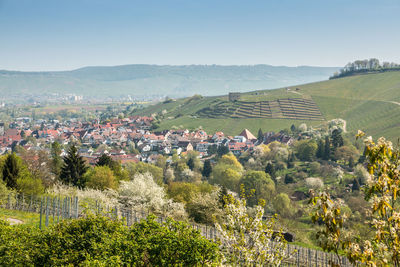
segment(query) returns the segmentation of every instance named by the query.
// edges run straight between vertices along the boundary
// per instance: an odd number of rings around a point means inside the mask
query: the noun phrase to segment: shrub
[[[305,181],[308,188],[317,189],[322,189],[324,185],[323,181],[319,178],[315,178],[311,177],[310,178],[306,178]]]
[[[38,229],[24,226],[11,226],[0,220],[0,266],[7,266],[177,266],[219,265],[220,261],[220,253],[217,244],[204,238],[200,233],[187,224],[170,220],[162,224],[157,223],[154,216],[150,216],[145,220],[135,224],[131,228],[125,227],[121,221],[111,219],[101,216],[89,215],[85,218],[70,220],[65,220],[42,231]]]

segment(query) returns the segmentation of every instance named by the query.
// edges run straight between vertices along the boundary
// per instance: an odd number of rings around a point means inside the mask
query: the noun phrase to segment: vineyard
[[[7,200],[0,207],[7,210],[11,210],[22,211],[30,213],[35,213],[39,215],[39,220],[37,226],[41,229],[66,219],[76,219],[85,217],[87,212],[102,214],[113,219],[122,220],[124,224],[128,227],[145,219],[150,215],[149,211],[145,210],[137,210],[133,208],[125,208],[121,206],[109,207],[105,207],[97,202],[90,205],[85,204],[83,209],[78,197],[36,197],[34,196],[24,197],[24,195],[9,195]],[[292,256],[283,260],[282,266],[328,266],[332,266],[332,264],[340,264],[340,266],[352,266],[345,257],[337,257],[333,254],[321,251],[290,244],[286,248],[287,254]],[[199,232],[208,239],[214,241],[219,239],[219,234],[215,227],[193,223],[192,222],[191,227]],[[161,215],[156,218],[159,223],[163,223],[168,219]]]
[[[286,99],[280,99],[269,101],[248,102],[242,101],[231,102],[225,101],[220,101],[213,103],[209,106],[199,110],[196,114],[201,117],[212,118],[224,118],[228,117],[233,118],[270,118],[281,119],[304,120],[324,120],[324,118],[316,103],[312,99],[298,98],[288,98]]]

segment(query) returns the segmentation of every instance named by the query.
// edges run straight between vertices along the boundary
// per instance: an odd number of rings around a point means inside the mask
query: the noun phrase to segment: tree
[[[208,158],[207,160],[205,160],[202,172],[203,177],[209,178],[211,173],[212,173],[212,167],[211,162]]]
[[[293,123],[290,128],[290,129],[292,133],[296,132],[296,127]]]
[[[19,178],[20,172],[20,168],[18,162],[17,156],[13,153],[8,155],[7,154],[3,168],[3,180],[7,186],[7,187],[12,188],[16,188],[17,186],[17,179]]]
[[[71,145],[68,150],[66,155],[63,159],[64,163],[61,169],[60,178],[62,182],[66,184],[70,184],[76,186],[80,188],[85,188],[85,181],[83,176],[88,169],[83,158],[79,154],[75,145]]]
[[[125,165],[125,169],[127,173],[128,178],[132,180],[135,176],[137,174],[141,174],[150,173],[154,179],[155,182],[160,185],[163,184],[163,170],[160,168],[152,164],[150,164],[143,162],[136,162],[138,163],[130,162],[132,163],[128,163]]]
[[[194,162],[193,158],[189,158],[187,162],[187,165],[191,171],[193,171],[195,166],[194,167]]]
[[[51,148],[51,168],[53,173],[58,177],[60,176],[61,170],[63,163],[61,156],[61,144],[56,141],[52,143]]]
[[[215,184],[220,184],[218,185],[224,186],[231,190],[236,191],[239,189],[239,185],[240,179],[242,175],[243,168],[237,158],[231,153],[225,155],[220,158],[218,162],[214,167],[212,173],[212,177],[211,182]]]
[[[338,129],[334,129],[332,133],[332,145],[334,149],[335,149],[344,145],[344,141],[342,135],[341,136],[341,131]]]
[[[318,144],[317,152],[316,153],[316,157],[321,159],[323,158],[325,153],[324,148],[325,150],[325,145],[322,139],[319,139]]]
[[[223,145],[219,145],[217,149],[217,154],[220,158],[221,157],[224,155],[229,153],[229,149],[228,147]]]
[[[364,187],[365,200],[371,201],[371,209],[367,212],[368,216],[367,223],[375,230],[375,234],[373,238],[365,240],[360,240],[350,234],[346,234],[345,229],[346,218],[341,209],[341,204],[337,201],[332,200],[329,194],[324,192],[313,195],[310,202],[316,207],[312,220],[315,222],[319,221],[323,222],[324,228],[317,233],[320,237],[320,244],[323,249],[329,251],[334,251],[337,255],[339,250],[343,250],[348,258],[352,263],[359,262],[363,263],[368,266],[389,266],[389,263],[395,266],[400,266],[400,204],[397,198],[397,194],[400,190],[399,176],[400,158],[400,149],[394,148],[391,142],[387,141],[382,137],[375,143],[370,136],[364,140],[366,147],[365,153],[368,164],[368,171],[370,175],[368,183]],[[357,137],[360,138],[364,136],[363,132],[359,131]]]
[[[112,157],[107,155],[103,153],[100,158],[99,157],[96,163],[96,166],[106,166],[110,168],[113,172],[114,176],[119,180],[128,178],[127,177],[127,173],[123,170],[119,161],[116,161],[112,159]]]
[[[221,241],[222,251],[226,251],[225,256],[227,260],[227,265],[232,266],[279,266],[284,258],[291,257],[286,253],[286,249],[287,244],[280,232],[275,236],[275,218],[269,218],[263,221],[265,202],[261,201],[255,208],[255,215],[250,216],[247,210],[247,205],[246,198],[243,193],[239,200],[230,195],[225,196],[224,216],[225,220],[221,223],[215,223]]]
[[[358,181],[357,179],[353,179],[352,189],[353,193],[354,191],[358,191],[360,190],[360,186]]]
[[[107,154],[103,153],[98,159],[96,163],[96,166],[108,166],[110,168],[112,167],[114,163],[113,159],[109,156]]]
[[[312,161],[315,157],[317,149],[317,145],[314,141],[310,140],[303,140],[296,142],[295,147],[296,155],[300,160],[307,161]]]
[[[102,190],[109,188],[110,189],[115,189],[117,186],[116,179],[112,170],[107,166],[95,166],[95,167],[86,172],[84,176],[84,180],[86,181],[86,186],[90,188]]]
[[[248,199],[248,204],[251,206],[256,205],[260,199],[267,200],[271,200],[275,192],[275,184],[272,180],[269,175],[264,172],[260,171],[248,171],[244,177],[242,178],[241,183],[244,187],[245,191],[249,191],[254,190],[254,192]]]
[[[281,216],[286,217],[288,217],[292,215],[293,213],[293,208],[291,205],[291,201],[288,195],[284,193],[280,193],[274,198],[273,203],[274,208],[276,212],[278,212]]]
[[[272,179],[275,179],[276,175],[276,171],[274,165],[270,162],[268,162],[265,168],[265,173],[271,176]]]
[[[261,127],[258,131],[258,135],[257,138],[259,142],[263,142],[264,136],[263,131],[262,133]]]
[[[325,160],[329,160],[331,155],[331,145],[329,136],[326,136],[325,140],[324,144],[325,143],[323,159]]]

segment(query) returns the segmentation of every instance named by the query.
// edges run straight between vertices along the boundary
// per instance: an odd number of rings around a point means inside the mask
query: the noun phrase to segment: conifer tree
[[[189,158],[188,162],[187,160],[187,164],[189,168],[189,169],[193,171],[195,166],[193,158]]]
[[[321,138],[318,142],[318,146],[316,154],[317,158],[323,158],[324,156],[324,149],[325,149],[323,140]]]
[[[257,138],[259,142],[263,142],[264,138],[263,131],[262,133],[261,127],[258,131],[258,137]]]
[[[332,133],[332,145],[334,148],[335,149],[344,145],[344,141],[342,135],[341,136],[341,131],[339,129],[335,129]]]
[[[64,158],[64,164],[61,170],[60,178],[64,183],[69,184],[83,188],[85,187],[85,182],[83,176],[88,168],[85,163],[83,159],[78,153],[77,149],[75,145],[71,145],[66,156]]]
[[[210,160],[205,160],[202,172],[203,177],[209,178],[212,171],[212,168]]]
[[[20,170],[19,166],[18,165],[17,156],[13,153],[8,155],[7,156],[7,157],[4,164],[3,171],[3,180],[8,187],[12,188],[16,188],[17,186],[17,180],[19,176]]]
[[[331,151],[330,142],[329,136],[326,136],[325,141],[324,155],[323,158],[325,160],[329,160],[330,158]]]
[[[265,173],[269,174],[274,181],[275,177],[276,172],[274,166],[271,162],[268,162],[265,168]]]
[[[109,156],[104,153],[98,158],[98,159],[96,163],[96,166],[107,166],[111,168],[112,168],[113,164],[113,159]]]

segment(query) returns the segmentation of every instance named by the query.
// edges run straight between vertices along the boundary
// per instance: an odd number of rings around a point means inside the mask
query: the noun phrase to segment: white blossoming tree
[[[264,201],[260,201],[259,205],[255,206],[256,214],[250,217],[246,204],[246,197],[242,193],[242,197],[237,199],[230,195],[225,196],[224,219],[224,223],[215,223],[222,248],[225,252],[225,257],[226,263],[235,266],[263,266],[267,265],[278,266],[285,257],[289,257],[286,252],[287,243],[283,238],[282,234],[274,231],[275,227],[275,217],[263,221],[264,211]]]

